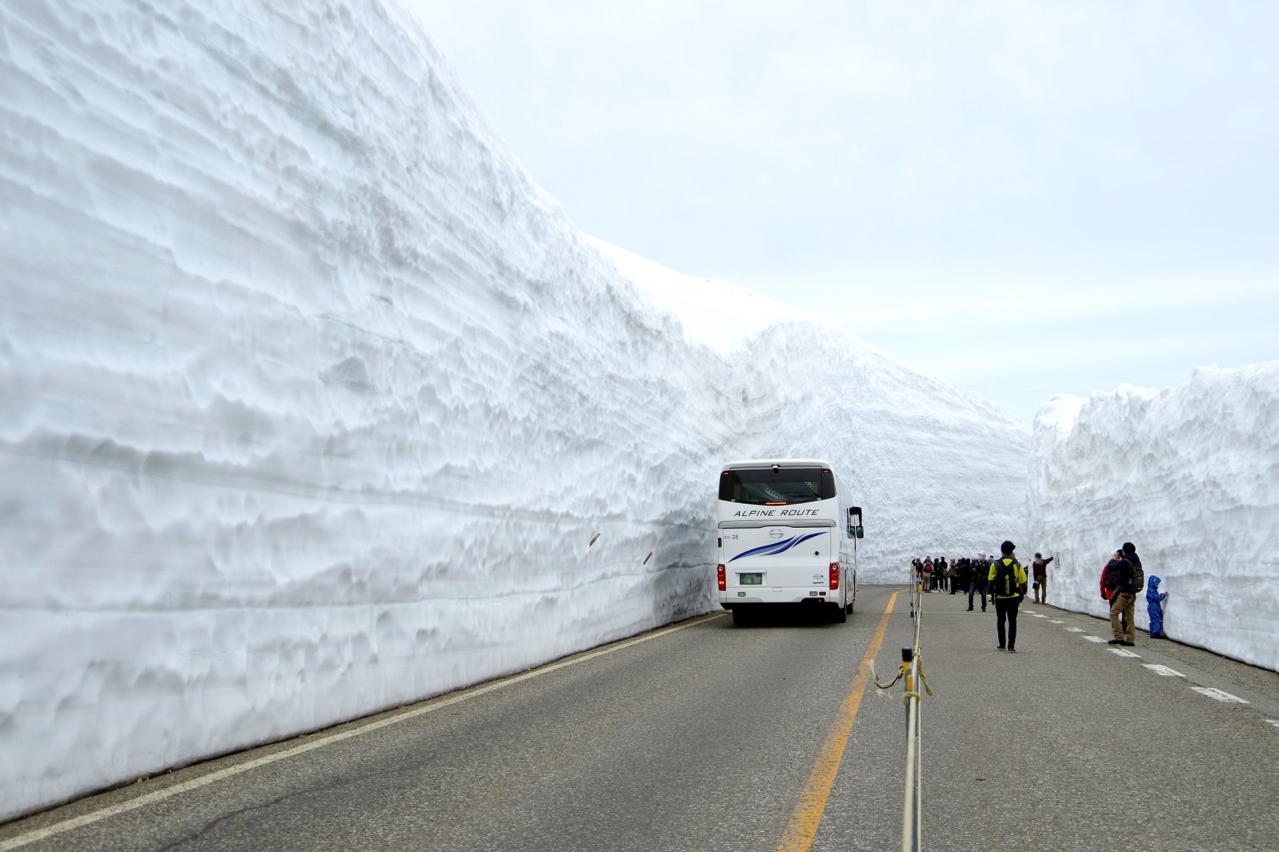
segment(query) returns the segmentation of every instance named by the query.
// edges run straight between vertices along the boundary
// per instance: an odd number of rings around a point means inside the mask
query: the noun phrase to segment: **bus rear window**
[[[719,500],[757,505],[786,505],[835,498],[835,489],[832,471],[820,468],[765,468],[729,470],[720,475]]]

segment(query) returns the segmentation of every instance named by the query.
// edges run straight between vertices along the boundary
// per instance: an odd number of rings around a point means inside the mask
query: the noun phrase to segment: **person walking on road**
[[[1027,573],[1014,556],[1015,544],[1010,541],[1004,541],[1001,546],[1001,557],[990,565],[988,576],[996,608],[998,648],[1002,651],[1006,646],[1009,653],[1015,653],[1017,613],[1020,601],[1025,595],[1027,584]],[[1004,626],[1007,621],[1007,632]]]
[[[1108,644],[1128,646],[1135,646],[1134,605],[1136,596],[1133,591],[1134,575],[1132,563],[1118,551],[1104,569],[1104,587],[1110,596],[1110,619],[1113,637]]]
[[[986,612],[986,588],[988,584],[987,576],[989,564],[984,554],[980,554],[973,567],[968,593],[968,611],[973,611],[973,598],[978,591],[981,595],[981,611]]]
[[[1032,568],[1035,597],[1035,603],[1047,603],[1047,581],[1046,577],[1047,567],[1056,557],[1043,558],[1041,553],[1035,553]]]

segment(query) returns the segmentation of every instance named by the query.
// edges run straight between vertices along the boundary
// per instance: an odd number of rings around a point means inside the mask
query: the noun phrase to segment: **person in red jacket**
[[[1108,604],[1112,603],[1112,598],[1114,591],[1113,587],[1110,589],[1107,588],[1107,570],[1113,561],[1123,558],[1122,550],[1117,550],[1103,567],[1100,577],[1099,584],[1101,597],[1108,602]],[[1127,630],[1127,622],[1125,618],[1125,614],[1121,612],[1121,620],[1125,633]]]
[[[1116,551],[1103,567],[1099,579],[1099,588],[1100,594],[1103,600],[1110,601],[1111,591],[1106,588],[1107,571],[1111,560],[1121,557],[1120,551]]]

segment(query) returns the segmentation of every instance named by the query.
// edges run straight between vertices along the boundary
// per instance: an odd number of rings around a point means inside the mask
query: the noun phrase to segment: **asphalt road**
[[[826,624],[796,612],[742,629],[721,614],[688,622],[522,675],[286,742],[194,766],[0,827],[0,850],[29,840],[28,849],[774,849],[784,842],[819,849],[891,849],[900,845],[904,732],[900,687],[883,696],[857,676],[866,651],[882,638],[875,660],[880,677],[889,678],[913,632],[904,590],[886,619],[882,616],[894,590],[870,587],[859,592],[857,611],[845,625]],[[1279,675],[1139,635],[1136,657],[1122,657],[1083,636],[1110,637],[1101,621],[1031,604],[1023,608],[1016,656],[995,650],[993,612],[965,612],[963,597],[929,594],[923,622],[925,671],[936,695],[924,702],[924,846],[947,849],[1279,849],[1279,724]],[[1250,703],[1223,703],[1191,689],[1214,687]],[[1143,667],[1157,663],[1183,674],[1163,676]]]

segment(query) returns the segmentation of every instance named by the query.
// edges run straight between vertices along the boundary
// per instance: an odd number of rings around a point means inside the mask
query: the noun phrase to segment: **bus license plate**
[[[762,573],[743,573],[739,575],[739,585],[762,585]]]

